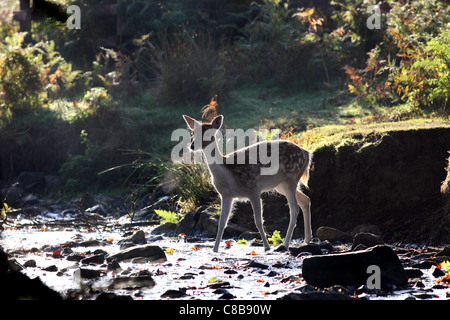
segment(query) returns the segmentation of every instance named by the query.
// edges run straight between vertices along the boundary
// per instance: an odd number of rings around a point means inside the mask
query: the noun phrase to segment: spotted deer
[[[247,199],[251,202],[256,226],[260,234],[266,251],[271,249],[264,232],[261,193],[275,189],[279,193],[283,194],[287,199],[290,211],[290,220],[283,246],[287,249],[291,240],[298,216],[300,206],[303,212],[305,233],[304,240],[307,244],[312,238],[310,215],[310,199],[300,189],[302,184],[308,187],[309,172],[312,156],[310,152],[287,140],[263,141],[237,150],[226,155],[221,154],[216,137],[217,132],[223,123],[223,116],[219,115],[209,123],[201,123],[188,116],[182,115],[192,133],[190,149],[194,151],[202,151],[210,172],[211,182],[221,197],[221,213],[218,226],[218,230],[213,251],[217,252],[235,199]],[[268,152],[278,152],[278,170],[272,174],[261,174],[263,168],[267,166],[267,162],[262,161],[259,150],[265,147]],[[208,148],[213,151],[207,156],[204,151]],[[240,163],[236,160],[244,158],[244,162]],[[209,139],[204,137],[209,131]],[[255,154],[258,159],[251,159]]]

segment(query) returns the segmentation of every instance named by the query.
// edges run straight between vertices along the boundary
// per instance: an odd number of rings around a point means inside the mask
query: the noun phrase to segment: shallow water
[[[36,260],[36,267],[29,267],[21,270],[31,278],[38,277],[47,285],[65,296],[69,290],[81,290],[86,283],[95,290],[106,291],[114,277],[149,271],[156,283],[155,287],[132,290],[114,290],[117,295],[129,295],[136,299],[164,299],[160,296],[168,290],[184,290],[187,295],[178,299],[193,299],[216,300],[225,293],[231,294],[236,300],[245,299],[274,300],[292,292],[298,292],[307,284],[301,276],[302,257],[297,258],[283,252],[264,252],[263,247],[252,246],[250,241],[246,244],[240,244],[232,240],[228,249],[222,240],[219,253],[213,253],[213,239],[199,239],[193,242],[187,242],[183,236],[173,238],[150,235],[153,227],[138,228],[146,233],[147,242],[159,246],[166,251],[167,261],[162,263],[140,262],[120,262],[121,274],[106,270],[106,264],[91,267],[105,271],[105,275],[97,280],[80,279],[77,272],[81,264],[78,262],[68,261],[65,256],[58,258],[53,257],[54,250],[59,250],[58,246],[70,241],[100,240],[105,242],[106,246],[90,247],[72,247],[73,251],[88,256],[98,248],[112,254],[120,250],[119,241],[123,239],[120,228],[110,228],[106,230],[94,230],[81,227],[53,228],[42,227],[40,228],[6,228],[1,234],[0,240],[4,250],[12,254],[12,258],[22,265],[30,259]],[[428,269],[423,269],[425,275],[420,279],[426,288],[411,288],[407,290],[398,290],[389,295],[380,296],[363,294],[358,297],[376,300],[401,300],[422,294],[432,295],[426,299],[448,299],[449,288],[439,289],[431,289],[436,280]],[[252,267],[248,266],[251,260],[267,266],[267,268]],[[43,269],[55,265],[58,271],[47,271]],[[221,289],[211,288],[211,284],[217,284]],[[297,238],[292,244],[302,240]]]

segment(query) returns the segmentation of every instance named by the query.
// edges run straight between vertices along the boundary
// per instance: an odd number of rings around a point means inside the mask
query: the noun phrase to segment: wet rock
[[[450,256],[450,246],[446,246],[448,247],[445,247],[440,251],[437,253],[436,252],[436,257],[445,256]]]
[[[0,248],[0,300],[3,301],[25,299],[48,300],[62,300],[62,297],[55,291],[43,284],[39,278],[30,279],[29,277],[19,271],[13,271],[10,269],[10,265],[7,254]]]
[[[190,212],[185,215],[183,219],[179,222],[175,231],[176,234],[180,234],[183,233],[188,236],[196,236],[209,237],[213,238],[217,235],[218,221],[218,217],[216,208],[206,206],[202,206],[194,213]],[[238,225],[229,222],[225,229],[224,234],[224,238],[231,237],[235,237],[247,231],[248,230]]]
[[[21,200],[21,206],[31,206],[39,204],[39,198],[33,194],[31,193],[30,193]]]
[[[57,272],[58,270],[57,266],[56,265],[52,265],[47,267],[46,267],[42,269],[42,270],[50,272]]]
[[[105,244],[104,242],[97,240],[86,240],[88,241],[84,241],[76,243],[77,244],[73,246],[89,247],[94,246],[104,246]]]
[[[62,183],[60,177],[57,175],[45,175],[44,177],[45,187],[47,190],[48,191],[57,191],[62,185]]]
[[[321,255],[322,253],[320,246],[320,245],[313,243],[305,244],[307,243],[303,243],[289,247],[290,254],[296,256],[302,253],[307,252],[312,254],[313,255]]]
[[[32,268],[36,267],[36,261],[32,259],[31,259],[27,261],[22,265],[27,268]]]
[[[180,298],[186,296],[187,296],[186,291],[181,289],[179,290],[175,290],[169,289],[161,295],[161,298]]]
[[[127,295],[118,295],[114,293],[108,292],[103,292],[97,296],[96,300],[101,301],[118,301],[133,300],[133,298],[131,296]]]
[[[18,186],[10,186],[12,187],[2,188],[0,191],[0,199],[4,202],[8,203],[9,205],[13,205],[17,204],[25,192],[24,189]]]
[[[123,289],[132,290],[146,287],[147,288],[151,288],[155,286],[155,282],[151,276],[150,275],[146,275],[144,276],[135,276],[115,278],[109,286],[108,289],[112,290]]]
[[[24,171],[18,176],[17,180],[25,189],[26,190],[30,190],[36,187],[43,187],[45,183],[44,176],[46,175],[42,172],[38,172]]]
[[[446,273],[436,266],[432,266],[431,268],[431,272],[433,276],[433,277],[438,278],[439,278],[446,275]]]
[[[404,269],[406,273],[406,274],[409,279],[420,278],[423,274],[423,273],[420,269],[416,268],[406,268]]]
[[[85,258],[86,257],[78,253],[73,253],[69,255],[68,255],[66,259],[69,261],[73,261],[78,262]]]
[[[329,287],[335,285],[352,285],[357,286],[366,284],[369,277],[372,273],[366,272],[369,266],[374,265],[380,267],[381,279],[381,287],[389,289],[394,285],[399,286],[406,284],[408,279],[406,274],[396,254],[390,247],[383,245],[379,245],[362,251],[350,252],[317,256],[313,256],[304,258],[302,270],[304,279],[310,284],[319,287]]]
[[[257,262],[253,260],[251,261],[247,264],[247,267],[256,268],[264,269],[268,269],[269,267],[268,265]]]
[[[232,288],[232,287],[229,282],[225,281],[217,281],[213,283],[208,285],[208,287],[212,289],[227,288]]]
[[[353,230],[351,233],[353,237],[359,233],[370,233],[376,235],[381,236],[382,234],[378,227],[378,226],[370,224],[364,224],[360,225],[357,225]]]
[[[104,262],[105,258],[105,253],[98,253],[100,254],[96,254],[89,257],[83,258],[80,262],[83,264],[101,264]]]
[[[355,248],[362,245],[363,246],[367,248],[375,246],[384,244],[384,243],[380,236],[370,233],[359,233],[355,235],[353,239],[352,250],[355,250]]]
[[[175,223],[168,222],[159,226],[152,230],[151,234],[153,235],[170,234],[173,232],[174,233],[177,227],[177,224]]]
[[[333,292],[307,292],[305,293],[290,293],[282,297],[277,299],[278,300],[357,300],[344,294]]]
[[[119,252],[108,257],[106,261],[110,262],[115,259],[119,262],[125,260],[129,260],[140,257],[147,258],[152,262],[156,263],[157,262],[164,262],[167,260],[164,252],[159,246],[151,245],[140,245],[123,250]]]
[[[121,244],[125,242],[129,242],[135,244],[144,244],[148,241],[146,241],[145,233],[143,230],[139,230],[135,232],[135,233],[128,237],[124,239],[119,241],[119,244]]]
[[[75,274],[75,277],[79,276],[80,277],[86,279],[93,279],[101,277],[104,273],[102,270],[95,269],[89,268],[80,268],[79,270],[75,271],[78,274]]]
[[[342,241],[351,241],[352,239],[352,235],[334,228],[325,226],[321,226],[316,232],[318,238],[322,241],[327,240],[331,242]]]

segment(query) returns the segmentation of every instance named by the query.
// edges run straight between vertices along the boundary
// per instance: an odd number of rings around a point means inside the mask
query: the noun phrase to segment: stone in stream
[[[141,245],[139,246],[134,246],[128,249],[122,250],[115,254],[111,255],[107,258],[107,262],[110,262],[114,260],[118,261],[118,262],[126,260],[130,260],[136,258],[148,258],[150,262],[158,263],[159,262],[165,262],[167,259],[165,254],[163,250],[159,246],[151,245]]]
[[[380,287],[384,289],[391,289],[394,285],[397,286],[405,285],[409,279],[394,251],[389,247],[385,245],[379,245],[368,249],[359,251],[308,257],[304,258],[302,270],[303,276],[307,283],[319,287],[329,287],[335,285],[340,285],[344,286],[349,285],[357,286],[367,284],[369,279],[372,275],[376,276],[374,271],[368,271],[368,266],[375,266],[379,268],[380,274]]]
[[[142,288],[144,287],[151,288],[155,286],[155,282],[151,276],[149,275],[145,275],[141,276],[136,276],[124,277],[114,278],[112,282],[109,286],[108,289],[113,290],[121,289],[125,289],[132,290]]]
[[[322,241],[327,240],[331,242],[342,241],[351,241],[352,239],[352,235],[334,228],[325,226],[321,226],[323,227],[318,228],[316,232],[318,238]]]

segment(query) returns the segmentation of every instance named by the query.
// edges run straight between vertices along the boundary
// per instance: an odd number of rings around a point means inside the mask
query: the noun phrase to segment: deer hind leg
[[[213,251],[218,252],[219,247],[221,240],[223,236],[224,230],[228,221],[229,216],[233,199],[231,198],[224,197],[222,198],[221,209],[221,213],[218,226],[218,230],[217,234]]]
[[[310,208],[311,204],[310,198],[303,193],[299,190],[296,190],[296,198],[303,212],[304,224],[305,232],[304,236],[305,236],[304,240],[305,244],[310,242],[312,237],[311,218]]]
[[[256,195],[250,198],[250,201],[253,209],[255,224],[261,236],[264,245],[265,251],[269,251],[267,250],[271,249],[264,231],[263,225],[262,204],[259,192],[258,195]]]
[[[283,244],[286,249],[288,249],[296,224],[299,212],[299,208],[297,203],[296,194],[296,186],[292,184],[285,183],[277,186],[276,190],[285,196],[288,202],[289,207],[290,211],[290,218],[289,225],[287,230],[285,239]]]

